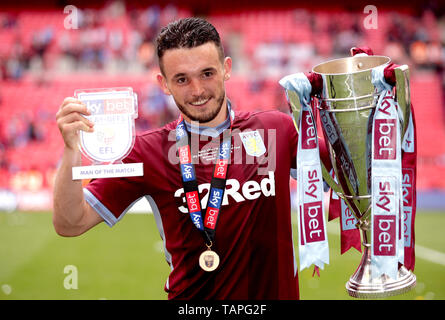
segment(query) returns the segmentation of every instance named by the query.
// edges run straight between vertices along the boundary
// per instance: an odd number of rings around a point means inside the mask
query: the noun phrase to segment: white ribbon
[[[323,189],[323,181],[320,161],[318,139],[316,128],[316,122],[309,104],[311,99],[310,95],[312,88],[310,83],[306,76],[302,73],[285,76],[279,83],[287,90],[296,92],[299,96],[302,107],[300,114],[299,125],[299,136],[297,158],[297,192],[298,214],[299,247],[300,267],[300,271],[311,266],[313,264],[322,269],[325,263],[329,264],[329,249],[324,212]]]
[[[372,271],[372,278],[377,278],[384,274],[393,279],[397,279],[398,262],[403,263],[404,248],[403,238],[400,230],[402,206],[402,179],[401,132],[398,107],[392,95],[392,87],[384,81],[383,66],[372,69],[372,82],[379,95],[373,122],[371,147],[372,153],[371,183],[372,207],[371,257]]]

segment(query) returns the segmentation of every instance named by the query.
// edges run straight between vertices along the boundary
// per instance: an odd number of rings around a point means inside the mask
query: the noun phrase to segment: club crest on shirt
[[[239,133],[240,136],[242,140],[242,142],[247,154],[253,156],[258,157],[262,155],[266,152],[266,148],[264,144],[264,142],[258,130],[254,130],[256,131],[251,131]]]

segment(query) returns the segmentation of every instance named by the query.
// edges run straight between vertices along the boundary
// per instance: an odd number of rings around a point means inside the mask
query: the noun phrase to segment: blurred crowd
[[[63,24],[68,17],[68,13],[54,12],[59,16],[58,25],[46,25],[37,30],[29,30],[31,37],[30,43],[24,43],[23,35],[18,33],[7,53],[0,56],[0,79],[20,79],[26,72],[50,69],[62,72],[88,70],[102,70],[110,72],[141,72],[156,66],[154,40],[161,27],[178,18],[191,15],[190,11],[170,5],[163,7],[156,5],[143,9],[134,9],[126,8],[124,2],[114,1],[102,9],[88,9],[76,8],[76,30],[68,30]],[[249,37],[244,28],[231,28],[218,13],[206,17],[220,29],[225,30],[229,28],[231,32],[222,36],[227,53],[248,64],[235,63],[235,72],[247,75],[251,70],[247,67],[260,66],[265,70],[265,75],[276,75],[282,69],[286,70],[309,66],[322,59],[348,55],[350,47],[365,43],[368,39],[363,23],[366,14],[362,12],[347,12],[311,11],[304,9],[289,9],[294,20],[288,28],[294,28],[295,37],[289,40],[283,37],[278,27],[272,37],[261,39],[261,31],[253,47],[243,50],[238,47],[248,47]],[[397,62],[402,62],[416,68],[440,69],[444,63],[445,17],[427,8],[418,14],[399,13],[395,11],[378,12],[378,27],[374,32],[385,35],[377,40],[383,45],[378,54],[388,54]],[[14,34],[21,24],[20,14],[11,12],[0,12],[0,31]],[[265,24],[275,13],[270,10],[264,16]],[[261,30],[261,19],[253,27],[253,32]],[[248,12],[243,15],[255,15],[255,12]],[[304,31],[307,26],[310,30]]]
[[[440,73],[445,87],[444,65],[445,57],[445,16],[429,8],[416,13],[388,11],[378,13],[378,30],[368,30],[363,26],[364,12],[334,11],[313,11],[305,9],[290,9],[280,16],[274,12],[213,13],[206,17],[220,30],[226,54],[233,56],[233,74],[247,79],[249,94],[258,94],[262,92],[267,79],[276,79],[291,72],[310,71],[313,66],[328,59],[348,56],[352,46],[372,46],[376,54],[389,55],[395,63],[408,64],[414,72],[426,70]],[[47,14],[54,18],[51,23],[35,23],[27,26],[19,12],[0,12],[0,88],[2,82],[20,82],[28,75],[45,75],[42,85],[54,75],[71,73],[140,74],[150,75],[157,71],[157,65],[154,40],[161,27],[176,19],[193,15],[192,11],[172,5],[161,6],[153,5],[146,8],[127,8],[123,1],[114,1],[100,9],[77,8],[75,28],[70,29],[66,24],[69,13],[57,8]],[[17,114],[12,118],[0,123],[0,168],[12,170],[5,157],[5,150],[22,146],[34,141],[45,141],[46,130],[41,127],[42,119],[23,114]],[[170,97],[165,96],[153,81],[148,81],[139,91],[139,117],[137,121],[137,131],[160,126],[173,119],[178,111]],[[285,109],[282,91],[278,88],[276,93],[277,109]],[[2,36],[7,36],[10,42],[2,47]],[[50,114],[42,113],[38,117],[52,118]],[[2,97],[0,89],[0,107]]]
[[[142,72],[156,66],[154,40],[161,27],[171,21],[183,16],[191,15],[190,11],[176,8],[173,4],[162,7],[154,5],[144,9],[128,9],[122,1],[114,1],[102,9],[88,9],[76,8],[76,30],[68,30],[63,24],[68,17],[67,13],[55,12],[59,17],[58,25],[48,25],[36,30],[29,30],[31,37],[30,43],[24,43],[23,35],[18,33],[7,53],[0,56],[0,79],[19,80],[27,71],[55,70],[59,72],[103,70],[109,72]],[[361,12],[316,12],[303,9],[289,9],[293,15],[293,23],[289,28],[294,27],[296,36],[289,40],[283,38],[278,27],[274,39],[266,38],[255,42],[253,49],[240,50],[237,46],[245,46],[249,42],[248,35],[243,28],[232,28],[230,33],[223,35],[224,44],[228,53],[235,56],[235,72],[246,75],[259,66],[263,76],[276,76],[288,71],[311,67],[315,63],[328,58],[347,55],[351,47],[360,44],[366,44],[368,38],[363,23],[366,15]],[[445,17],[428,8],[418,14],[399,13],[392,11],[378,13],[378,32],[385,35],[379,41],[383,46],[378,53],[390,55],[394,61],[406,63],[415,68],[442,69],[445,54],[443,46],[445,42]],[[9,12],[0,13],[0,31],[14,34],[20,25],[20,14]],[[231,28],[216,14],[207,18],[223,29]],[[255,30],[261,31],[261,20],[253,26]],[[309,30],[299,39],[298,35],[308,26]],[[275,13],[270,11],[264,20]],[[247,14],[255,15],[255,11]],[[311,37],[308,41],[306,33]]]

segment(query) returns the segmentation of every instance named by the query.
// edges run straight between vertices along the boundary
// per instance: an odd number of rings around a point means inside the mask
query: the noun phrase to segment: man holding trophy
[[[413,137],[414,123],[409,110],[409,92],[407,79],[400,94],[397,76],[397,103],[393,98],[383,78],[389,59],[368,56],[354,61],[314,68],[314,73],[288,76],[281,81],[293,110],[294,119],[278,111],[258,112],[240,112],[233,110],[226,95],[224,82],[230,78],[232,61],[224,53],[218,33],[212,25],[200,18],[188,18],[171,23],[162,30],[157,40],[157,51],[161,73],[156,77],[163,92],[173,97],[180,112],[178,120],[157,129],[136,135],[133,141],[128,137],[129,151],[116,158],[128,171],[110,170],[112,163],[93,166],[94,170],[76,170],[81,164],[81,151],[86,154],[88,134],[93,134],[99,126],[91,117],[94,110],[101,110],[108,115],[99,119],[124,123],[134,115],[132,108],[123,108],[123,101],[134,102],[131,92],[102,91],[65,99],[57,114],[57,120],[65,145],[62,162],[57,175],[54,191],[54,211],[53,220],[56,231],[62,236],[78,236],[103,221],[111,227],[122,218],[134,202],[145,196],[151,205],[160,234],[164,242],[165,257],[172,270],[165,286],[169,299],[299,299],[297,267],[292,237],[299,236],[300,269],[314,265],[321,268],[330,261],[324,213],[323,178],[356,216],[357,226],[363,230],[365,255],[371,259],[355,282],[350,281],[348,291],[352,296],[365,297],[369,284],[371,292],[398,293],[413,286],[415,278],[403,265],[403,249],[407,242],[401,221],[404,210],[405,194],[402,190],[402,170],[416,168],[401,165],[401,145]],[[293,236],[291,220],[289,179],[291,170],[295,170],[298,181],[299,232]],[[110,125],[92,139],[93,161],[99,159],[99,152],[112,151],[111,141],[123,141],[112,138],[120,133],[110,134]],[[367,73],[351,80],[361,88],[352,87],[352,92],[345,92],[349,73],[358,74],[363,70]],[[315,115],[319,108],[326,144],[317,132]],[[85,188],[79,179],[96,170],[100,173]],[[351,105],[355,118],[347,116]],[[372,133],[379,123],[380,135]],[[336,184],[329,172],[332,167],[335,174]],[[317,96],[321,103],[316,105],[312,96]],[[408,103],[401,106],[400,99],[407,99]],[[410,206],[413,218],[416,204]],[[115,101],[117,93],[125,96]],[[336,73],[346,76],[337,80]],[[353,139],[354,131],[362,130]],[[379,229],[372,228],[376,220]],[[375,76],[374,67],[380,67]],[[129,171],[133,174],[115,174]],[[322,84],[317,90],[315,83]]]

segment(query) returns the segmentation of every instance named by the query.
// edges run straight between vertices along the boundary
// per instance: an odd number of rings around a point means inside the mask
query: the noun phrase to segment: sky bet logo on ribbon
[[[198,229],[201,230],[203,229],[202,225],[201,212],[200,202],[198,194],[198,192],[194,191],[190,192],[187,192],[186,195],[187,204],[188,206],[190,215],[193,222]]]
[[[179,123],[176,129],[176,140],[178,141],[186,135],[185,127],[183,122]]]
[[[230,151],[231,141],[223,141],[220,146],[219,154],[219,158],[222,159],[229,159],[230,153]]]
[[[205,223],[205,227],[210,229],[214,229],[216,224],[217,219],[221,205],[223,194],[223,189],[213,188],[210,191],[207,210],[206,211]]]
[[[185,163],[180,165],[181,167],[181,172],[183,176],[183,181],[188,182],[194,180],[195,180],[195,175],[193,166],[194,165]]]
[[[216,163],[214,171],[214,176],[221,179],[225,179],[226,177],[228,164],[231,150],[230,151],[231,146],[231,142],[229,141],[223,141],[223,142],[220,147],[219,152],[219,157]]]

